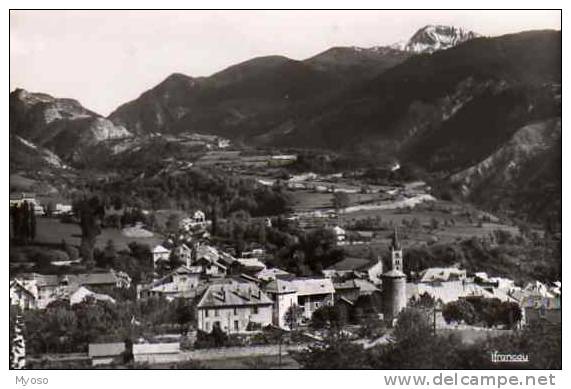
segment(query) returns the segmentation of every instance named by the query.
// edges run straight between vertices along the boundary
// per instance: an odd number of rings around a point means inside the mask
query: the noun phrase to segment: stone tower
[[[383,313],[385,321],[392,324],[400,312],[406,305],[406,276],[403,271],[403,261],[402,248],[398,239],[398,234],[395,228],[390,249],[391,249],[391,260],[390,269],[382,275],[382,289]]]

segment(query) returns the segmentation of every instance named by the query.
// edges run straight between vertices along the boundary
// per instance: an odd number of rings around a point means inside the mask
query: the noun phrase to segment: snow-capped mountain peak
[[[418,30],[407,42],[400,42],[391,46],[393,48],[416,53],[431,53],[440,50],[445,50],[479,36],[477,33],[453,26],[435,25],[428,25]]]

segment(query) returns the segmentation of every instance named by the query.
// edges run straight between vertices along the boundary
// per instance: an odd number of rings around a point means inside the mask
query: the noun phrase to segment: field
[[[332,206],[333,195],[330,193],[321,193],[306,191],[292,191],[293,204],[293,208],[292,206],[294,212],[305,212],[314,210],[327,208],[331,208]]]
[[[81,241],[81,231],[79,225],[75,224],[61,223],[59,220],[51,218],[37,218],[37,224],[36,243],[57,244],[61,243],[64,238],[67,243],[75,246],[79,246]],[[96,244],[97,248],[103,249],[109,240],[113,240],[115,247],[119,250],[127,250],[129,242],[135,242],[149,245],[151,248],[162,241],[161,237],[156,235],[150,238],[130,238],[123,235],[121,231],[117,229],[104,229],[101,234],[97,237]]]
[[[35,180],[16,174],[12,174],[9,176],[10,190],[13,191],[31,191],[38,182]]]
[[[349,210],[357,205],[367,205],[379,201],[386,205],[385,209],[380,208],[366,209],[349,212],[343,209],[333,221],[324,219],[324,225],[337,224],[345,229],[370,230],[374,231],[375,236],[370,243],[371,246],[386,246],[395,227],[398,227],[401,237],[409,247],[437,242],[446,243],[477,237],[481,238],[488,236],[496,230],[503,230],[515,235],[519,234],[519,229],[512,225],[504,223],[494,216],[468,205],[439,200],[423,202],[413,207],[391,209],[391,202],[385,194],[367,194],[353,193],[349,195]],[[320,210],[333,210],[333,194],[302,190],[292,191],[293,203],[292,211],[299,214]],[[375,228],[370,229],[359,227],[363,222],[374,220]],[[316,221],[304,222],[307,217],[301,216],[300,221],[301,225],[316,226]],[[402,198],[395,196],[393,202],[395,206],[402,203]]]
[[[240,151],[230,150],[225,150],[223,151],[210,151],[200,158],[195,163],[196,166],[227,166],[236,169],[244,169],[249,170],[252,168],[267,168],[285,165],[292,162],[288,160],[279,160],[273,159],[271,154],[245,155]]]
[[[325,192],[318,192],[306,190],[291,191],[293,199],[293,212],[306,212],[320,209],[333,208],[333,194]],[[371,194],[349,193],[349,205],[354,206],[360,204],[367,203],[379,199],[379,194]]]
[[[300,367],[298,363],[289,355],[282,355],[281,366],[279,364],[278,356],[256,356],[252,357],[230,358],[213,360],[201,361],[208,369],[299,369]]]

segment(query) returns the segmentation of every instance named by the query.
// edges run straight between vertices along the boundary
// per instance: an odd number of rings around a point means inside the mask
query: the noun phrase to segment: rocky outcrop
[[[428,25],[418,30],[406,43],[399,43],[392,46],[407,52],[418,53],[430,53],[451,48],[474,38],[479,37],[477,33],[453,26],[433,25]]]
[[[22,89],[18,89],[10,94],[10,133],[19,137],[24,141],[54,153],[65,160],[71,160],[84,149],[108,140],[119,139],[130,137],[131,133],[123,126],[115,124],[109,120],[85,108],[77,100],[62,98],[57,98],[41,93],[31,93]]]

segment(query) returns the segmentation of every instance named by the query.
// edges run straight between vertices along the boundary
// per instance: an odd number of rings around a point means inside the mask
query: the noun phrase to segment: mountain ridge
[[[10,95],[10,134],[15,135],[23,140],[54,153],[60,158],[69,161],[79,160],[83,149],[97,144],[104,140],[126,138],[133,135],[123,127],[117,125],[100,115],[82,106],[77,100],[66,98],[57,98],[45,93],[37,93],[29,92],[23,89],[16,89]]]
[[[476,33],[459,27],[442,25],[427,25],[416,31],[410,39],[405,43],[397,43],[390,46],[407,52],[420,53],[432,53],[440,50],[444,50],[481,36]]]
[[[521,175],[501,175],[507,165],[501,161],[520,158],[521,154],[508,152],[510,142],[522,128],[561,117],[561,31],[539,30],[493,37],[474,37],[444,50],[418,54],[395,50],[389,47],[358,48],[354,47],[333,47],[301,62],[281,56],[258,57],[235,65],[207,77],[194,78],[175,72],[136,99],[120,106],[106,119],[91,111],[72,99],[57,99],[45,94],[16,90],[10,94],[10,133],[56,154],[63,162],[77,166],[95,164],[118,149],[141,144],[137,142],[112,143],[116,139],[147,139],[160,133],[166,136],[193,132],[220,135],[238,143],[274,147],[315,148],[362,155],[373,159],[378,155],[420,168],[428,174],[443,177],[457,187],[459,193],[478,202],[486,202],[483,182],[489,184],[490,193],[502,193],[508,200],[523,195],[516,188],[527,186]],[[557,165],[557,145],[552,144],[531,158],[520,159],[526,175],[552,188],[554,202],[557,202],[558,177],[545,173]],[[459,183],[458,174],[467,174],[489,158],[489,172],[474,181],[466,193]],[[550,208],[545,205],[537,208],[529,205],[529,214]],[[14,138],[14,142],[25,155],[32,153]],[[532,186],[526,192],[529,198],[539,198]]]

